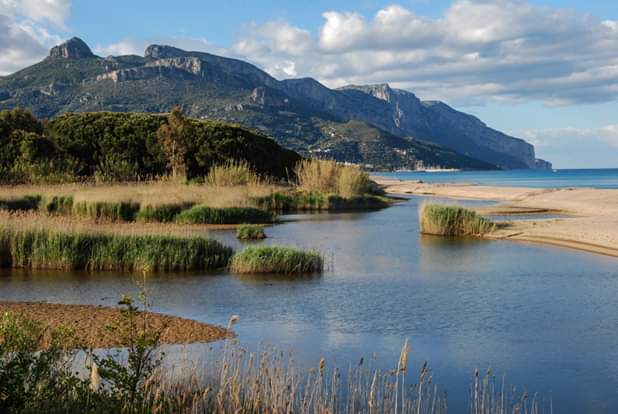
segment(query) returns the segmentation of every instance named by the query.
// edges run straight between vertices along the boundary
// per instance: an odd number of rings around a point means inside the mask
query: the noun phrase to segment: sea
[[[419,180],[429,183],[464,183],[499,186],[546,188],[585,188],[618,189],[618,168],[612,169],[577,169],[519,170],[484,171],[447,171],[425,172],[377,172],[372,175],[403,180]]]

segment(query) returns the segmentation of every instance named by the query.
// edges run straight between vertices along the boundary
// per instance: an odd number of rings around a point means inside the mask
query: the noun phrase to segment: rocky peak
[[[50,49],[49,58],[62,58],[66,59],[75,58],[84,58],[95,57],[91,50],[86,43],[77,37],[74,37],[69,40]]]
[[[185,57],[189,54],[185,51],[171,46],[161,45],[151,45],[146,48],[145,53],[145,58],[156,59],[165,59],[181,57]]]

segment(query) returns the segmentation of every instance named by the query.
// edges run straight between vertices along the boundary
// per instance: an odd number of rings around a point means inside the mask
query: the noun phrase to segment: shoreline
[[[540,188],[508,187],[453,183],[437,183],[433,184],[409,180],[390,179],[372,176],[372,178],[388,195],[409,195],[441,197],[455,199],[467,199],[497,201],[497,205],[473,208],[481,214],[508,216],[543,214],[558,214],[559,218],[507,222],[497,230],[485,237],[489,239],[522,241],[569,248],[618,258],[618,190],[583,188],[564,188],[560,189]]]
[[[9,312],[26,316],[40,323],[45,330],[44,345],[48,346],[51,339],[50,332],[62,327],[70,329],[75,336],[75,341],[81,346],[96,348],[110,348],[123,346],[108,328],[121,320],[121,309],[113,307],[89,305],[75,305],[40,302],[19,302],[1,301],[0,306],[0,315]],[[149,325],[155,329],[162,329],[161,344],[183,344],[203,342],[211,342],[233,337],[233,333],[225,328],[179,317],[152,312],[147,312]]]

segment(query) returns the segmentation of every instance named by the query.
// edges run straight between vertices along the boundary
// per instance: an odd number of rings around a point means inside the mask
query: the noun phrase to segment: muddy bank
[[[51,331],[60,327],[69,328],[73,333],[78,344],[85,347],[102,348],[121,346],[117,336],[108,328],[117,324],[122,318],[120,309],[108,307],[85,305],[71,305],[36,302],[0,302],[0,313],[11,312],[23,315],[41,323],[46,329],[45,343],[49,343]],[[160,343],[169,344],[177,344],[201,342],[209,342],[231,337],[232,333],[224,328],[178,317],[154,313],[147,313],[148,324],[155,329],[163,329]]]

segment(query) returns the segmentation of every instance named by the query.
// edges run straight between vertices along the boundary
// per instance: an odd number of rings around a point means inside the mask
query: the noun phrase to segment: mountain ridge
[[[65,112],[81,112],[109,110],[119,112],[165,112],[179,104],[189,116],[238,123],[264,131],[283,145],[305,154],[310,153],[310,146],[328,146],[329,135],[324,133],[325,128],[335,123],[349,135],[348,122],[358,122],[414,143],[429,142],[463,154],[459,164],[466,166],[465,160],[478,159],[485,163],[484,169],[495,165],[501,168],[535,168],[534,147],[523,140],[512,137],[490,128],[476,117],[460,112],[441,102],[422,101],[411,92],[391,87],[387,84],[369,85],[350,85],[332,90],[312,78],[278,80],[252,64],[241,60],[219,56],[204,52],[193,52],[166,45],[149,45],[143,57],[131,55],[102,58],[94,55],[82,40],[75,38],[51,49],[50,55],[41,62],[0,79],[0,109],[21,106],[30,107],[39,116],[52,117]],[[397,165],[381,166],[392,168],[409,168],[419,160],[411,158],[399,160]],[[385,152],[395,150],[384,145],[384,159],[393,157]],[[371,135],[385,137],[384,132]],[[358,152],[353,158],[362,160]]]

